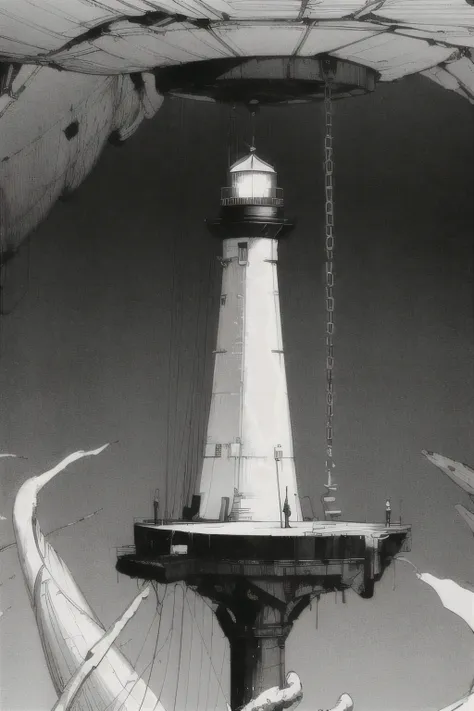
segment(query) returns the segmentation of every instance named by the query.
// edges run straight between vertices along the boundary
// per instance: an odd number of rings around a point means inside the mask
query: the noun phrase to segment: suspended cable
[[[161,608],[162,608],[156,637],[150,669],[148,678],[143,696],[139,706],[138,711],[141,711],[146,698],[147,693],[150,682],[151,677],[158,652],[158,646],[159,638],[163,616],[163,611],[164,603],[166,599],[168,591],[168,587],[166,584],[164,595],[161,604]],[[174,611],[175,600],[173,602],[173,615]],[[158,593],[155,589],[155,593],[158,599]],[[168,661],[169,659],[169,652],[168,654]],[[158,697],[157,704],[159,701]],[[163,683],[164,686],[164,680]]]
[[[202,670],[203,658],[203,645],[201,642],[200,651],[200,666],[198,680],[199,680],[198,684],[198,688],[197,705],[196,711],[199,711],[199,704],[201,689]],[[196,617],[195,613],[196,603],[197,596],[195,594],[195,600],[193,620],[193,628],[195,623],[197,625]],[[202,605],[203,619],[204,624],[204,605]],[[202,597],[201,600],[202,603]]]
[[[186,492],[188,476],[188,459],[187,451],[189,447],[189,435],[191,424],[192,411],[191,410],[191,404],[194,386],[193,371],[194,373],[194,364],[191,375],[191,381],[188,387],[188,396],[187,394],[184,422],[180,425],[181,437],[179,451],[180,455],[178,459],[177,466],[178,472],[183,472],[181,482],[180,492],[178,494],[178,480],[176,483],[175,492],[178,502],[178,517],[180,516],[186,499]],[[188,439],[187,443],[184,441]]]
[[[171,473],[173,484],[173,493],[170,513],[171,517],[175,517],[176,498],[180,473],[178,469],[178,434],[180,429],[178,425],[179,409],[178,405],[180,398],[180,385],[182,361],[181,355],[182,311],[182,294],[181,296],[182,285],[180,280],[176,307],[178,315],[178,326],[176,330],[177,336],[176,374],[175,378],[174,401],[173,426],[172,428],[173,434],[173,443]]]
[[[188,463],[189,457],[189,450],[191,442],[191,436],[193,416],[193,407],[196,389],[196,381],[198,352],[199,322],[200,316],[199,311],[196,319],[196,323],[193,352],[192,353],[192,365],[190,377],[190,383],[188,387],[188,393],[186,409],[186,415],[184,425],[182,429],[181,446],[182,457],[184,457],[185,475],[183,479],[182,493],[183,503],[186,495],[188,485],[189,471]]]
[[[173,342],[175,323],[175,314],[174,310],[176,291],[176,268],[177,252],[176,241],[173,237],[172,252],[172,274],[171,295],[170,318],[169,348],[168,359],[168,378],[167,401],[167,425],[166,446],[165,469],[165,518],[169,518],[169,511],[170,497],[169,493],[170,471],[171,424],[171,409],[172,387],[172,370]]]
[[[135,669],[139,658],[145,646],[148,637],[157,615],[159,602],[156,588],[153,585],[156,597],[156,607],[154,616],[146,634],[143,642],[138,654],[133,668]],[[136,686],[141,680],[141,675],[137,675],[137,677],[132,685],[117,711],[120,711],[125,705]],[[112,707],[122,692],[119,692],[118,696],[110,702],[104,710],[105,711]],[[142,705],[147,693],[148,685],[147,685],[144,692],[144,695],[141,702],[139,710],[140,711]],[[152,667],[154,660],[153,658],[142,672],[143,675],[147,668]],[[159,633],[161,619],[160,615],[158,630],[158,635]]]
[[[237,159],[236,133],[236,108],[235,104],[231,106],[229,120],[228,143],[228,168],[230,168]]]
[[[183,505],[189,501],[193,485],[193,436],[197,428],[196,407],[196,400],[198,389],[198,379],[199,373],[200,351],[199,347],[202,315],[202,301],[201,294],[203,278],[201,278],[198,289],[197,299],[198,303],[198,312],[196,322],[196,329],[193,358],[192,381],[192,386],[190,398],[189,420],[187,433],[186,456],[186,475],[183,492]]]
[[[64,529],[86,520],[94,516],[104,509],[101,508],[87,515],[77,519],[73,521],[55,528],[46,534],[45,535],[45,539],[52,535]],[[0,553],[4,551],[17,545],[16,541],[4,545],[0,547]]]
[[[192,366],[186,408],[186,412],[184,425],[181,429],[182,433],[180,448],[181,457],[179,461],[180,471],[182,462],[184,471],[181,489],[179,511],[182,511],[183,506],[187,503],[190,486],[192,480],[191,471],[191,466],[189,458],[195,399],[195,395],[197,387],[197,377],[199,353],[199,334],[201,319],[201,304],[200,293],[202,278],[196,289],[197,294],[194,294],[193,303],[198,303],[198,312],[195,324],[194,342],[192,356]]]
[[[204,356],[199,347],[196,357],[196,367],[195,386],[193,396],[191,422],[189,433],[188,462],[189,474],[186,492],[186,500],[189,501],[193,491],[197,479],[200,460],[199,457],[199,417],[201,370],[202,363]]]
[[[213,305],[216,265],[213,260],[209,266],[209,271],[207,282],[201,281],[202,286],[207,285],[208,294],[204,305],[205,311],[205,324],[203,329],[201,325],[201,318],[203,303],[202,293],[200,288],[199,308],[198,313],[195,344],[195,369],[193,368],[191,396],[186,407],[186,414],[185,425],[181,428],[182,432],[180,451],[181,455],[187,449],[189,463],[186,467],[186,472],[181,490],[182,503],[189,500],[200,471],[202,444],[204,440],[204,431],[206,424],[207,404],[204,389],[207,373],[209,318]],[[228,160],[230,164],[233,159],[232,152],[232,146],[235,130],[235,107],[232,107],[229,118],[228,143]],[[199,357],[200,337],[204,339],[204,357]],[[188,447],[183,446],[186,433],[188,437]]]
[[[234,153],[236,161],[242,153],[245,152],[243,146],[242,147],[243,141],[243,129],[237,129],[238,120],[238,116],[236,114],[236,120],[235,143],[235,151]],[[242,123],[242,114],[240,117],[241,125]]]
[[[212,656],[213,638],[214,634],[213,629],[214,616],[212,613],[211,618],[211,639],[210,646],[209,661],[207,681],[206,694],[206,699],[205,708],[208,709],[208,702],[210,683],[210,677],[212,661]],[[217,679],[217,673],[216,676]]]
[[[48,537],[64,529],[89,519],[93,517],[102,511],[103,511],[103,506],[93,512],[66,524],[64,524],[51,530],[46,536]]]
[[[186,485],[183,494],[183,501],[189,502],[195,480],[195,455],[194,450],[197,437],[199,412],[197,408],[197,401],[199,393],[200,371],[202,358],[200,345],[202,328],[203,300],[203,286],[205,282],[204,271],[201,267],[200,272],[202,276],[200,280],[197,294],[198,310],[196,321],[196,332],[192,380],[192,393],[191,397],[186,462],[187,470],[187,476]]]
[[[155,612],[152,620],[149,626],[145,636],[141,647],[138,653],[134,665],[134,669],[137,665],[139,660],[151,631],[157,617],[160,612],[159,608],[159,604],[158,597],[156,591],[155,592],[157,599],[157,603]]]
[[[166,662],[165,670],[159,694],[153,711],[155,711],[157,705],[160,702],[166,680],[169,664],[171,653],[171,647],[172,637],[174,630],[174,618],[176,602],[176,590],[178,586],[175,584],[173,594],[173,610],[171,618],[171,626],[169,632],[165,641],[156,654],[154,654],[154,661],[158,655],[158,654],[164,647],[166,643],[166,640],[170,639],[170,645],[168,651]],[[158,634],[157,636],[155,651],[158,641]],[[152,670],[150,670],[150,679]],[[141,707],[137,710],[141,711]]]
[[[176,301],[176,307],[178,315],[176,332],[177,336],[176,371],[176,378],[174,404],[173,449],[173,463],[171,470],[174,485],[173,490],[173,496],[171,512],[172,517],[176,517],[176,507],[178,492],[178,485],[182,474],[180,468],[180,457],[181,449],[179,446],[179,435],[181,428],[178,424],[179,414],[179,403],[181,392],[182,360],[182,350],[181,346],[183,339],[183,280],[182,269],[177,273],[178,281],[178,285]],[[183,140],[179,141],[178,166],[178,175],[185,175],[184,145]],[[181,135],[185,135],[184,128],[184,109],[185,103],[182,99],[179,104],[179,123],[181,131]],[[182,220],[177,239],[179,248],[179,253],[182,253],[184,230]]]
[[[193,396],[192,423],[190,429],[190,437],[192,441],[191,445],[188,489],[186,493],[187,500],[189,500],[199,475],[201,463],[201,452],[204,435],[203,431],[207,422],[204,401],[204,392],[208,353],[208,329],[214,286],[216,267],[215,262],[211,261],[207,270],[207,276],[203,263],[200,270],[202,275],[199,293],[198,332],[196,340],[196,351],[195,355],[196,369],[195,387]],[[204,314],[204,327],[201,326]]]
[[[156,598],[156,607],[154,615],[148,629],[141,647],[132,668],[136,669],[140,657],[142,653],[154,623],[160,611],[159,606],[160,604],[156,587],[153,586]],[[118,711],[123,708],[136,686],[141,680],[142,674],[151,666],[152,662],[151,660],[142,671],[139,675],[137,672],[137,677],[132,685],[129,689],[126,696],[117,710]],[[103,711],[107,711],[114,706],[119,697],[122,693],[122,689],[110,702],[104,709]],[[120,645],[119,650],[123,645]]]
[[[223,674],[224,664],[226,657],[227,651],[227,647],[224,647],[224,652],[222,656],[221,671],[220,670],[219,684],[222,689],[222,678]],[[219,687],[216,691],[216,700],[214,706],[214,710],[212,711],[216,711],[219,699]],[[280,664],[276,665],[274,666],[280,666],[278,665]]]
[[[334,168],[332,124],[332,86],[328,68],[325,72],[324,99],[325,127],[324,158],[325,204],[325,294],[326,316],[326,410],[326,454],[325,467],[327,479],[325,486],[326,490],[323,500],[324,515],[326,519],[332,519],[340,516],[341,511],[334,507],[336,487],[333,481],[333,472],[335,465],[333,457],[334,411],[334,334],[335,330],[334,315],[335,304],[334,291],[334,252],[335,244],[334,223],[333,178]]]
[[[255,105],[250,111],[250,121],[251,139],[250,151],[255,151],[255,144],[256,122],[256,114],[257,108]]]
[[[208,656],[210,664],[223,696],[226,703],[230,703],[220,681],[213,663],[212,658],[212,645],[211,648],[211,653],[210,653],[207,645],[200,628],[194,615],[193,614],[188,600],[186,599],[187,604],[190,611],[199,634],[205,650]],[[213,633],[213,629],[214,613],[212,613],[211,622],[211,636]],[[207,711],[207,697],[206,702],[205,711]],[[211,646],[212,644],[212,635],[211,637]],[[203,677],[201,673],[200,678]],[[208,687],[209,685],[209,679],[208,681]]]
[[[189,650],[187,670],[186,681],[186,689],[185,700],[184,711],[187,711],[187,707],[189,687],[189,680],[191,664],[192,659],[192,655],[194,636],[194,623],[191,626],[191,639],[189,645]],[[183,603],[183,609],[184,607],[184,601]]]
[[[127,697],[125,699],[121,704],[117,711],[121,711],[123,708],[126,701],[129,697],[137,685],[142,681],[142,677],[144,673],[148,670],[152,663],[151,660],[141,671],[139,674],[137,671],[137,677],[127,693]],[[115,704],[123,692],[123,688],[107,705],[102,711],[109,711],[112,709],[115,711]],[[122,646],[124,645],[120,645],[119,650]]]
[[[183,597],[182,602],[182,609],[181,622],[179,643],[178,664],[178,671],[175,690],[173,709],[173,711],[176,711],[176,706],[179,684],[182,662],[182,647],[183,643],[184,621],[184,609],[186,593],[184,586],[182,588]]]
[[[203,355],[200,361],[200,373],[198,377],[198,388],[199,394],[197,398],[197,421],[195,445],[194,458],[194,469],[195,483],[199,476],[201,464],[201,456],[207,422],[207,417],[209,404],[205,387],[206,381],[207,369],[209,365],[209,329],[211,320],[210,316],[212,309],[215,282],[217,271],[217,262],[213,260],[209,263],[208,278],[208,284],[207,293],[205,299],[205,322],[203,330]]]
[[[165,498],[166,502],[165,511],[165,517],[173,517],[176,498],[177,480],[179,476],[177,468],[178,405],[181,363],[182,311],[182,284],[181,273],[178,269],[180,254],[180,249],[182,245],[183,230],[179,229],[177,235],[174,236],[172,253],[173,257],[172,264],[173,277],[172,282],[172,295],[170,329],[169,363],[168,374],[169,380],[168,387],[167,458],[166,468],[167,472]],[[183,146],[182,139],[179,143],[178,164],[178,175],[184,174]],[[184,101],[178,103],[180,134],[184,135],[183,127],[184,117]]]
[[[129,689],[125,698],[121,703],[120,707],[118,707],[117,711],[121,711],[123,709],[126,702],[136,687],[142,680],[142,676],[148,669],[152,664],[151,660],[142,670],[139,674],[137,671],[137,676],[133,684]],[[110,711],[110,709],[115,709],[115,704],[123,692],[123,688],[107,705],[102,711]],[[127,640],[129,641],[119,646],[119,650],[120,649],[131,640]]]
[[[142,670],[129,690],[126,697],[117,711],[119,711],[124,707],[125,703],[133,691],[136,686],[142,679],[143,674],[155,663],[153,658]],[[171,629],[167,635],[164,642],[158,649],[156,653],[157,658],[166,645],[169,639],[171,634]],[[113,707],[115,702],[119,697],[122,692],[121,690],[118,695],[111,701],[103,711],[109,711],[110,708]],[[155,703],[154,710],[156,708],[158,701]]]

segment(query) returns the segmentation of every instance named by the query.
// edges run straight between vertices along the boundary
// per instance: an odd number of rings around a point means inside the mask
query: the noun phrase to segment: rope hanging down
[[[325,120],[324,168],[325,188],[325,250],[326,254],[325,273],[326,332],[326,456],[325,467],[327,478],[325,495],[323,497],[323,508],[325,518],[330,520],[341,515],[341,511],[332,506],[335,500],[334,493],[337,489],[332,477],[335,466],[333,458],[333,428],[334,406],[334,346],[333,342],[335,329],[334,318],[335,301],[334,296],[334,249],[335,245],[334,224],[333,179],[334,168],[332,124],[332,89],[330,77],[326,73],[325,78],[324,100]]]

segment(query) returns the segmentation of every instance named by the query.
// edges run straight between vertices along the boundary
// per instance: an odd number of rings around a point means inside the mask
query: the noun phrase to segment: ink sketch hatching
[[[6,711],[284,711],[474,711],[473,661],[474,588],[469,579],[474,551],[473,209],[474,3],[468,0],[39,0],[0,0],[0,708]]]

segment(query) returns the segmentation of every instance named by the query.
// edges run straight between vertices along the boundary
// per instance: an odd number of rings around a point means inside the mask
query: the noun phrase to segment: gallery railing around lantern
[[[283,188],[268,188],[263,195],[257,195],[245,196],[236,194],[236,187],[225,187],[221,189],[221,206],[248,205],[284,207]]]

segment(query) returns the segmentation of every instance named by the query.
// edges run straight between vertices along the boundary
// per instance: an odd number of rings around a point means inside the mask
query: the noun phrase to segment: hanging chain
[[[334,170],[333,153],[332,118],[332,90],[330,79],[326,76],[324,95],[325,125],[325,149],[324,166],[325,188],[325,250],[326,254],[325,275],[326,321],[326,461],[327,487],[332,486],[332,471],[335,466],[333,459],[333,428],[334,406],[334,380],[333,376],[334,364],[334,349],[333,340],[335,328],[334,319],[334,248],[335,244],[334,229],[333,174]]]
[[[236,128],[236,106],[234,103],[231,107],[229,118],[228,145],[228,168],[230,168],[237,159],[238,155],[238,150]]]
[[[255,152],[255,140],[256,118],[256,108],[254,107],[251,111],[251,146],[250,148],[251,152]]]

